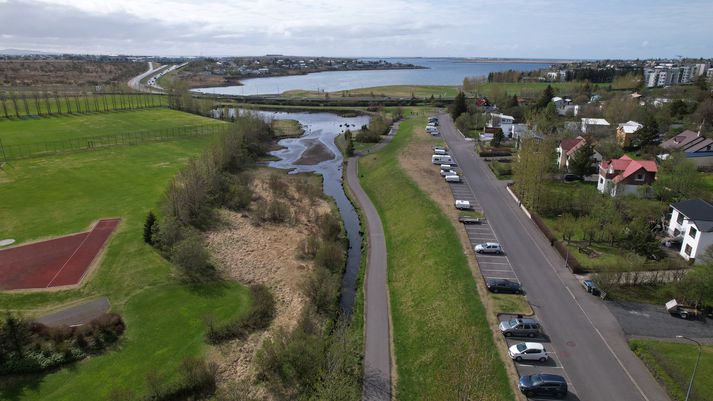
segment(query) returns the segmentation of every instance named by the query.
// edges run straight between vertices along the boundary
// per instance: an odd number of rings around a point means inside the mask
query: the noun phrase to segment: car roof
[[[540,373],[539,375],[540,377],[543,381],[552,382],[566,383],[566,381],[563,376],[552,374]]]
[[[482,243],[479,245],[488,246],[494,245],[499,246],[499,244],[495,242],[484,242],[486,243]]]
[[[536,323],[534,324],[539,324],[537,320],[530,318],[519,318],[515,319],[523,323],[527,324],[531,324]]]
[[[540,343],[532,342],[524,342],[525,346],[529,349],[537,349],[544,350],[544,345]]]

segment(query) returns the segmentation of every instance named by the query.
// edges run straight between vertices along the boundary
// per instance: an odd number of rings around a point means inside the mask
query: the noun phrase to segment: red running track
[[[82,279],[107,242],[109,238],[120,222],[120,219],[107,219],[98,221],[91,231],[62,237],[54,239],[16,247],[0,251],[0,290],[38,289],[72,285],[78,284]]]

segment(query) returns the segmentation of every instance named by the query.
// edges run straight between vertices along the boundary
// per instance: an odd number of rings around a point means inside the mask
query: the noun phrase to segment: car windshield
[[[523,343],[519,343],[521,344],[517,344],[517,347],[516,345],[518,351],[521,352],[525,351],[527,348],[527,346]]]
[[[508,321],[508,323],[509,327],[513,327],[517,325],[518,324],[518,320],[516,319],[512,319]]]
[[[531,376],[531,381],[533,385],[538,385],[543,382],[542,377],[539,375],[535,375]]]

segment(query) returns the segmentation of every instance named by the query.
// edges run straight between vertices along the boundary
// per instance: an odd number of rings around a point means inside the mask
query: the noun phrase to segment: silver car
[[[502,248],[499,243],[489,242],[479,244],[474,247],[475,252],[481,254],[502,254],[503,252]]]

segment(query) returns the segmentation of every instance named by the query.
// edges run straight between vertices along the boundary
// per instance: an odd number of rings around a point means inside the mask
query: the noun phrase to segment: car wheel
[[[536,394],[532,391],[526,391],[525,394],[528,398],[531,397],[532,397]]]
[[[546,357],[542,357],[538,360],[541,362],[545,362],[547,359]]]
[[[535,334],[533,333],[529,333],[526,335],[530,338],[534,338],[535,336]]]
[[[481,250],[479,250],[475,252],[478,252],[476,253],[483,254],[483,251]]]
[[[496,251],[496,254],[500,255],[501,253],[502,255],[502,251],[498,251],[500,250]]]
[[[521,356],[518,356],[514,359],[518,362],[521,362],[522,361],[522,357]]]
[[[493,288],[491,291],[494,293],[498,293],[499,290],[497,288]]]
[[[555,397],[558,398],[564,398],[566,394],[567,393],[561,392],[559,392],[555,394]]]
[[[511,337],[512,335],[512,333],[508,332],[504,333],[504,336],[507,337]]]
[[[684,312],[680,314],[680,315],[682,319],[686,319],[688,318],[688,314]]]

